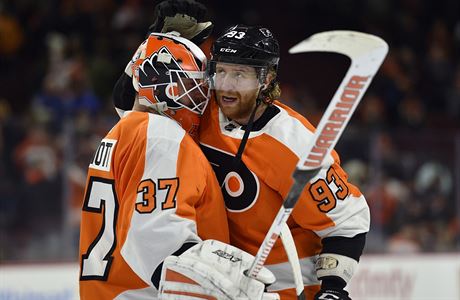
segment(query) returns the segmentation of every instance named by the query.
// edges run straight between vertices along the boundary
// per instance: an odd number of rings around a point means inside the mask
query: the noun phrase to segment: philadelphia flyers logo
[[[150,87],[156,91],[153,94],[157,101],[160,102],[164,101],[167,102],[170,109],[177,109],[182,107],[174,101],[167,101],[169,100],[173,100],[179,95],[177,81],[179,80],[177,72],[172,72],[169,70],[183,70],[179,62],[175,59],[170,50],[166,47],[163,47],[156,52],[155,52],[139,66],[139,83],[141,88],[148,88]]]
[[[272,37],[272,34],[268,29],[264,28],[260,28],[259,31],[266,37]]]
[[[217,149],[207,145],[201,144],[201,147],[203,152],[212,166],[220,184],[227,209],[233,212],[242,212],[247,210],[254,205],[259,195],[260,185],[257,175],[247,168],[245,164],[241,161],[238,165],[234,164],[234,155]]]

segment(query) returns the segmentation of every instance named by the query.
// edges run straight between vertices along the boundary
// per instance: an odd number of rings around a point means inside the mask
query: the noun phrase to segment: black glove
[[[131,110],[134,104],[135,94],[136,96],[136,91],[133,87],[132,78],[128,76],[124,71],[114,86],[112,95],[115,108],[119,109],[123,111]]]
[[[164,33],[172,31],[179,32],[181,36],[190,40],[195,44],[199,45],[210,35],[213,28],[212,22],[206,20],[207,9],[204,5],[194,0],[166,0],[155,6],[154,13],[154,23],[149,28],[149,32],[159,32]]]
[[[315,295],[314,300],[350,300],[352,299],[348,296],[348,292],[344,290],[324,289],[322,289]]]
[[[346,285],[344,280],[338,277],[334,276],[330,276],[322,278],[322,283],[320,291],[315,295],[314,300],[352,300],[349,296],[348,292],[343,289]]]

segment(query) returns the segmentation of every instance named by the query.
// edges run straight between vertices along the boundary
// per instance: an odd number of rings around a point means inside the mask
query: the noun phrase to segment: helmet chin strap
[[[262,102],[260,98],[259,97],[261,90],[262,92],[262,87],[259,89],[259,93],[256,99],[256,104],[252,111],[245,130],[243,137],[239,146],[238,151],[235,157],[233,162],[234,166],[236,166],[241,162],[241,158],[245,147],[246,146],[249,135],[253,127],[254,122],[255,114],[259,106]]]

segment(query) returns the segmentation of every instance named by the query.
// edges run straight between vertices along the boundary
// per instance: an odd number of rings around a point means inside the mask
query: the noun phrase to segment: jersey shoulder
[[[316,127],[312,125],[310,121],[305,117],[287,105],[282,103],[279,101],[275,101],[274,105],[276,105],[281,111],[280,117],[274,127],[281,127],[282,131],[287,138],[292,137],[289,141],[288,147],[292,149],[294,152],[299,153],[293,149],[300,147],[301,151],[300,153],[304,153],[316,130]],[[340,158],[338,153],[334,149],[331,153],[327,160],[331,163],[335,162],[340,163]],[[292,134],[287,133],[292,130]],[[299,156],[302,157],[302,154]],[[307,131],[306,133],[305,128]]]
[[[286,113],[288,116],[297,120],[302,123],[303,127],[304,126],[309,130],[313,132],[315,128],[307,118],[287,105],[279,101],[275,101],[274,104],[276,106]]]
[[[297,155],[296,156],[300,157],[305,153],[306,146],[313,136],[315,129],[307,119],[289,107],[277,101],[273,104],[281,111],[276,115],[267,124],[263,130],[264,134],[265,134],[276,140],[284,145]]]

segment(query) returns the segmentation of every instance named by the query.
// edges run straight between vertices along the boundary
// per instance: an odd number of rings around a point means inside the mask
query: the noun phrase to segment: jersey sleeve
[[[304,189],[298,202],[293,211],[292,215],[296,222],[304,228],[312,230],[321,238],[334,236],[349,237],[353,237],[358,234],[368,232],[370,224],[370,213],[366,200],[357,187],[348,182],[347,175],[340,165],[339,157],[334,150],[328,158],[327,156],[325,165],[321,170],[310,182]]]
[[[304,189],[292,213],[294,220],[302,227],[313,231],[321,238],[332,236],[352,237],[364,232],[368,232],[370,224],[370,214],[366,200],[357,187],[348,182],[347,173],[341,168],[339,156],[335,150],[325,158],[323,167]],[[295,134],[279,133],[274,136],[285,145],[299,158],[306,156],[306,147],[313,137],[314,126],[302,116],[285,105],[277,102],[275,103],[289,114],[290,118],[279,118],[285,121],[276,125],[281,128],[289,128]],[[282,186],[280,191],[283,196],[287,195],[291,182]],[[292,174],[292,170],[284,174]],[[286,182],[293,180],[289,178]]]

